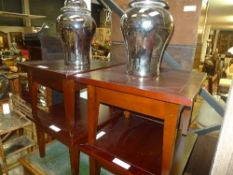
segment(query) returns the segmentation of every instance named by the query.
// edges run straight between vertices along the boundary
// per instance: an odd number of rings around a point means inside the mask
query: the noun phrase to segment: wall
[[[167,0],[169,4],[170,8],[169,10],[171,13],[174,19],[174,30],[173,35],[170,41],[170,44],[189,45],[193,45],[197,43],[198,26],[200,14],[201,12],[201,1],[199,0]],[[196,5],[197,8],[196,11],[184,12],[184,6],[189,6],[192,5]]]
[[[33,26],[40,26],[45,22],[49,24],[54,25],[56,21],[57,16],[60,14],[60,9],[64,4],[64,0],[51,0],[47,1],[35,0],[30,0],[29,3],[30,14],[37,15],[42,15],[47,17],[43,19],[35,19],[31,20]],[[18,13],[22,13],[23,11],[21,0],[0,0],[0,10],[3,11],[13,12]],[[0,21],[0,26],[23,26],[23,19],[18,17],[16,18],[9,17],[5,17],[1,16]]]
[[[32,26],[40,26],[45,22],[53,26],[55,25],[56,21],[56,19],[61,12],[60,9],[64,4],[64,0],[50,0],[46,1],[42,0],[30,0],[30,13],[36,15],[43,15],[47,17],[44,19],[35,19],[31,20]]]
[[[120,18],[116,13],[112,13],[112,34],[115,34],[111,36],[112,41],[119,42],[123,42],[123,38],[120,27]]]
[[[43,19],[35,19],[31,20],[31,24],[34,26],[38,26],[40,27],[45,22],[51,26],[54,31],[55,29],[55,25],[57,16],[60,14],[60,9],[64,4],[64,0],[51,0],[47,1],[35,0],[30,0],[29,2],[30,14],[37,15],[42,15],[47,17]],[[8,34],[8,42],[10,45],[10,37],[9,32],[14,32],[31,33],[33,29],[33,27],[24,27],[23,19],[22,18],[14,17],[15,18],[10,17],[6,17],[0,16],[0,31],[2,31]],[[0,0],[0,10],[3,11],[13,12],[18,13],[22,13],[22,5],[21,0]]]
[[[166,51],[181,65],[182,69],[191,71],[194,68],[198,68],[201,56],[203,37],[204,30],[207,10],[207,6],[202,3],[202,0],[167,0],[170,7],[169,11],[170,11],[174,19],[174,31],[171,39],[167,47]],[[196,6],[196,11],[189,11],[185,12],[184,9],[185,6]]]
[[[22,9],[21,0],[0,0],[0,10],[3,11],[13,12],[17,13],[21,13],[22,11]],[[0,26],[23,26],[23,20],[19,18],[9,18],[1,16],[0,19]]]
[[[209,28],[206,25],[208,9],[209,8],[209,4],[207,2],[207,4],[203,2],[200,4],[201,8],[199,19],[198,25],[197,38],[197,45],[195,53],[194,58],[193,68],[195,69],[199,69],[202,62],[203,50],[205,48],[204,44],[206,43],[205,37],[206,27]]]
[[[120,28],[120,17],[116,14],[113,12],[112,15],[112,33],[115,35],[112,35],[112,41],[121,42],[123,42],[123,38]],[[128,1],[122,0],[114,0],[114,2],[120,6],[123,10],[126,10],[128,7]]]

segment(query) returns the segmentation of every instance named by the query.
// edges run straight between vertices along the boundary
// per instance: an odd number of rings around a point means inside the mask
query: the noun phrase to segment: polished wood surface
[[[64,119],[65,113],[64,104],[58,104],[51,106],[49,112],[42,111],[42,110],[38,111],[37,118],[33,120],[37,125],[49,134],[53,136],[54,138],[67,145],[75,144],[76,142],[83,143],[87,140],[87,101],[83,99],[80,99],[79,104],[80,105],[76,105],[75,114],[75,125],[73,129],[72,136],[70,136],[69,130],[67,128],[65,124],[66,123],[65,118]],[[109,108],[110,107],[103,107],[101,108],[102,114],[100,118],[99,117],[98,123],[99,127],[106,124],[106,122],[109,122],[110,112],[112,114],[111,118],[118,116],[118,112],[117,111],[113,112],[111,112]],[[48,127],[52,125],[54,125],[61,129],[61,131],[57,132],[55,132]],[[73,137],[73,139],[70,139],[70,137]]]
[[[19,62],[20,67],[21,67],[26,70],[29,69],[33,69],[33,71],[39,71],[43,70],[43,72],[48,73],[53,73],[57,75],[62,76],[65,78],[69,78],[69,76],[70,76],[77,73],[88,72],[91,70],[95,70],[104,68],[105,67],[109,67],[117,65],[124,64],[124,60],[115,60],[115,59],[109,62],[107,61],[105,61],[91,60],[90,65],[88,66],[78,67],[74,65],[66,65],[64,64],[64,60],[58,60],[50,61],[52,60],[46,61],[48,60],[36,61],[31,61],[20,63]]]
[[[127,111],[133,111],[142,114],[147,115],[149,119],[158,119],[162,121],[163,125],[163,133],[162,156],[161,170],[163,175],[169,174],[171,167],[175,145],[177,127],[180,117],[180,109],[182,105],[190,109],[192,108],[194,98],[198,93],[205,78],[205,74],[199,73],[170,70],[163,69],[159,77],[149,78],[143,78],[127,75],[125,72],[125,66],[117,66],[110,68],[91,72],[83,74],[75,75],[74,77],[78,83],[83,83],[88,85],[88,132],[89,136],[88,140],[88,144],[95,145],[96,141],[96,129],[98,118],[98,114],[99,104],[103,103],[121,108]],[[97,152],[94,153],[90,150],[91,157],[90,162],[91,168],[90,170],[91,174],[96,174],[99,172],[98,161],[105,166],[111,169],[118,170],[118,173],[123,174],[140,174],[140,172],[129,173],[131,171],[123,171],[123,169],[118,166],[118,168],[112,163],[101,157],[101,153]],[[187,120],[188,115],[184,116],[186,122]]]
[[[92,60],[89,67],[82,67],[68,66],[64,64],[64,60],[48,61],[31,61],[18,64],[24,72],[25,70],[28,74],[28,77],[30,89],[32,107],[32,111],[37,130],[38,142],[40,154],[42,157],[45,156],[45,132],[49,133],[53,137],[64,143],[69,147],[71,164],[72,174],[78,174],[79,154],[79,144],[77,140],[80,140],[80,136],[83,134],[81,128],[87,123],[78,123],[78,128],[81,129],[77,131],[77,126],[76,122],[78,119],[76,116],[75,106],[80,104],[79,100],[76,100],[76,96],[83,87],[78,84],[75,84],[72,78],[72,75],[100,69],[117,65],[125,63],[120,59],[114,59],[110,62],[96,61]],[[62,92],[64,96],[64,113],[60,112],[59,116],[53,117],[55,115],[52,113],[47,115],[48,121],[40,116],[45,116],[37,107],[38,85],[40,84]],[[61,127],[62,131],[56,132],[49,128],[53,122]],[[59,124],[63,124],[62,126]]]
[[[193,98],[199,93],[200,87],[203,83],[205,79],[205,73],[197,73],[184,71],[180,71],[168,69],[162,69],[159,77],[147,78],[143,78],[132,76],[126,74],[126,66],[118,66],[102,70],[79,75],[77,74],[78,81],[83,83],[90,84],[100,87],[108,87],[108,89],[120,91],[138,95],[139,93],[142,96],[159,100],[168,102],[173,103],[181,104],[187,106],[192,106]]]
[[[62,81],[57,81],[57,79],[69,79],[75,74],[87,72],[112,66],[124,64],[124,60],[119,60],[119,61],[114,59],[114,60],[109,62],[105,61],[97,61],[93,60],[90,62],[90,66],[81,67],[77,67],[70,65],[66,65],[64,64],[64,60],[48,61],[42,60],[44,61],[31,61],[27,62],[19,63],[19,65],[23,71],[25,71],[31,74],[33,74],[33,79],[34,79],[44,85],[58,90],[62,90],[63,88]]]
[[[128,118],[122,116],[118,117],[113,120],[107,125],[101,129],[98,133],[105,132],[106,134],[100,138],[93,144],[85,144],[80,146],[83,152],[85,152],[91,156],[95,157],[97,159],[106,162],[102,165],[107,168],[105,169],[110,169],[112,173],[119,174],[127,174],[128,170],[132,174],[160,174],[161,170],[162,149],[163,133],[163,125],[154,121],[148,120],[140,116],[140,117],[131,116]],[[111,162],[114,158],[118,158],[123,161],[131,165],[129,170],[122,169],[120,173],[118,169],[117,170],[117,165],[113,166],[109,165],[106,161]]]

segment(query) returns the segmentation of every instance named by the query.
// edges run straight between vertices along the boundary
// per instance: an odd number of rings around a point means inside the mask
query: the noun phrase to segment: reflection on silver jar
[[[78,66],[79,67],[89,65],[90,61],[90,52],[91,42],[96,28],[96,24],[91,15],[89,10],[87,10],[87,6],[83,0],[66,0],[64,4],[64,7],[61,9],[62,13],[57,19],[57,31],[59,32],[64,48],[65,64]]]
[[[160,71],[160,67],[162,55],[165,47],[172,33],[173,29],[173,19],[169,12],[164,8],[168,7],[167,3],[163,0],[134,0],[129,3],[130,7],[122,17],[121,20],[121,28],[126,46],[128,55],[127,70],[127,74],[134,75],[144,77],[149,77],[159,75]]]

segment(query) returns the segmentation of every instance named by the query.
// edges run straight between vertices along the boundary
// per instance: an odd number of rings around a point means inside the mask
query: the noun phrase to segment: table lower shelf
[[[64,105],[63,104],[59,104],[55,105],[50,108],[49,112],[41,111],[43,110],[38,110],[38,112],[37,119],[34,118],[33,120],[37,126],[50,135],[61,142],[67,145],[72,144],[76,142],[80,143],[84,142],[85,139],[86,141],[87,131],[87,101],[83,99],[81,100],[80,101],[80,108],[76,109],[75,123],[74,128],[73,128],[69,130],[66,124],[65,115]],[[110,111],[109,107],[105,106],[101,106],[100,109],[101,113],[103,114],[99,122],[99,126],[107,122],[111,117],[115,118],[113,117],[118,114],[117,113],[113,113],[110,117]],[[60,131],[55,131],[51,126],[55,126]]]
[[[117,118],[107,125],[101,129],[98,133],[102,133],[104,135],[95,141],[97,142],[93,145],[89,144],[82,144],[80,147],[81,151],[98,160],[103,164],[100,165],[114,173],[119,172],[119,168],[120,166],[123,173],[127,171],[127,174],[134,174],[132,175],[141,174],[161,174],[162,149],[163,135],[163,125],[156,121],[148,120],[144,118],[136,116],[131,116],[129,118],[121,117]],[[177,142],[176,152],[175,153],[172,171],[174,175],[181,175],[189,158],[197,137],[193,135],[189,135],[185,137],[181,136]],[[123,164],[113,163],[117,160],[123,161]]]
[[[20,159],[20,163],[22,164],[24,168],[27,173],[25,174],[36,175],[65,175],[63,174],[69,175],[71,174],[69,160],[69,152],[67,147],[59,142],[55,141],[53,141],[53,142],[46,145],[46,157],[42,158],[39,155],[39,154],[38,150],[35,151],[26,155],[25,157]],[[182,175],[183,173],[183,169],[185,165],[185,161],[187,161],[186,156],[182,154],[182,151],[180,151],[179,156],[176,155],[177,158],[179,158],[179,161],[175,160],[175,164],[174,162],[173,164],[171,175]],[[194,143],[189,141],[193,139],[191,138],[197,137],[194,135],[188,135],[187,137],[182,137],[181,141],[179,145],[180,150],[186,150],[187,151],[184,151],[187,156],[189,152],[188,150],[192,150],[193,145],[188,143]],[[89,167],[88,156],[85,154],[81,153],[80,156],[80,175],[84,175],[89,174]],[[101,171],[101,175],[111,175],[113,174],[103,169]],[[145,160],[141,160],[145,162],[147,161]],[[186,138],[189,137],[186,141]]]
[[[119,159],[127,164],[125,166],[129,166],[128,171],[132,174],[160,174],[161,170],[162,147],[163,133],[163,125],[159,123],[139,117],[131,116],[128,118],[122,117],[117,118],[107,125],[101,129],[98,133],[102,132],[106,133],[102,137],[98,139],[94,145],[84,144],[80,146],[81,150],[91,156],[102,161],[100,162],[105,162],[103,166],[107,169],[111,169],[114,174],[114,168],[120,165],[112,163],[110,166],[108,162]],[[124,168],[121,169],[124,171]]]

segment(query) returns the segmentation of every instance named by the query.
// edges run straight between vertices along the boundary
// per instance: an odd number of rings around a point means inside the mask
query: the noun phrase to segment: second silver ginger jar
[[[121,18],[121,28],[123,35],[128,54],[127,71],[128,74],[143,77],[150,77],[155,76],[160,74],[160,68],[161,60],[163,53],[165,47],[172,33],[173,29],[173,19],[170,13],[166,9],[169,5],[163,0],[134,0],[129,3],[129,8]]]

